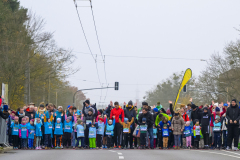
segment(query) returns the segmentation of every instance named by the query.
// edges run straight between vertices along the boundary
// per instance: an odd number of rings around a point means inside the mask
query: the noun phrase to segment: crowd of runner
[[[32,103],[26,107],[20,108],[15,111],[8,108],[5,103],[0,112],[0,116],[5,119],[8,126],[7,132],[9,143],[15,149],[63,149],[67,148],[76,149],[108,149],[112,148],[125,149],[152,149],[156,148],[163,149],[181,149],[215,149],[238,150],[240,111],[235,99],[230,102],[217,104],[213,102],[210,105],[196,106],[191,99],[188,105],[181,104],[180,108],[174,109],[171,101],[169,101],[169,107],[166,111],[158,101],[156,106],[149,106],[147,102],[142,102],[142,107],[139,108],[130,101],[122,106],[117,102],[111,102],[106,109],[97,109],[96,104],[91,104],[89,100],[86,100],[83,105],[83,109],[79,110],[73,106],[68,106],[65,111],[62,106],[56,107],[53,103],[46,104],[42,103],[37,107]],[[234,147],[231,146],[234,138]]]

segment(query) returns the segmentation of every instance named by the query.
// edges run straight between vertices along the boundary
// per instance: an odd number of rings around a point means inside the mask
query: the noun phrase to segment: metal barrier
[[[7,132],[7,118],[6,120],[1,117],[0,118],[0,144],[5,146],[9,147],[9,145],[7,139],[8,139]]]

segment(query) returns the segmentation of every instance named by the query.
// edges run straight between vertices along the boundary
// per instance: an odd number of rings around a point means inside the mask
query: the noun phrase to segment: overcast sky
[[[122,56],[161,57],[171,59],[149,58],[125,58],[106,56],[106,64],[107,82],[113,87],[116,80],[121,84],[118,92],[113,89],[103,90],[86,91],[86,96],[90,98],[92,102],[102,102],[109,103],[110,100],[122,102],[136,99],[138,89],[138,96],[141,101],[146,92],[154,88],[156,84],[167,78],[175,72],[179,72],[191,68],[194,75],[198,76],[207,64],[199,59],[209,59],[210,55],[215,52],[221,52],[226,44],[239,38],[239,33],[233,28],[239,28],[240,20],[240,0],[170,0],[92,0],[95,19],[102,51],[103,55]],[[97,74],[95,62],[90,54],[77,53],[77,52],[90,53],[79,22],[74,4],[72,0],[20,0],[21,5],[31,10],[46,20],[45,31],[54,31],[55,39],[59,47],[63,47],[68,49],[72,49],[77,58],[75,62],[72,66],[74,68],[81,67],[80,71],[67,79],[74,86],[80,89],[100,87]],[[90,7],[79,7],[78,10],[80,14],[85,32],[93,54],[97,54],[97,65],[101,83],[106,86],[104,70],[104,65],[99,50]],[[89,6],[89,1],[77,1],[78,6]],[[174,101],[175,97],[168,97]],[[106,92],[107,96],[105,100]]]

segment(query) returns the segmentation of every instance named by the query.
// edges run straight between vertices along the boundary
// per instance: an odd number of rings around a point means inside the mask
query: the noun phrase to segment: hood
[[[233,108],[238,108],[238,105],[237,104],[234,106],[233,107],[231,103],[230,107]]]

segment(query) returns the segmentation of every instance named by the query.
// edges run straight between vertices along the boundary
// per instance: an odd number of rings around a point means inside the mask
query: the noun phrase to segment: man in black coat
[[[232,143],[233,137],[234,139],[234,150],[236,151],[238,150],[237,146],[238,148],[239,132],[239,124],[240,114],[240,110],[237,104],[236,103],[236,99],[233,99],[231,103],[230,107],[227,108],[226,116],[228,120],[229,124],[228,122],[228,139],[227,144],[228,142],[227,149],[227,150],[231,150],[230,149]]]
[[[36,111],[34,110],[35,104],[34,103],[30,103],[27,109],[25,111],[24,109],[25,115],[25,116],[29,117],[29,122],[30,120],[35,118]]]
[[[196,119],[199,120],[199,124],[201,124],[202,111],[203,110],[199,109],[199,107],[192,103],[191,107],[192,109],[191,116],[191,120],[194,122]]]
[[[129,122],[132,118],[133,116],[134,118],[134,122],[136,118],[136,113],[135,109],[133,105],[133,102],[130,100],[126,106],[126,108],[124,110],[124,115],[127,119],[128,117]],[[129,141],[130,145],[130,149],[134,149],[133,146],[133,133],[135,129],[135,123],[132,123],[131,128],[131,133],[129,139],[130,137]]]

